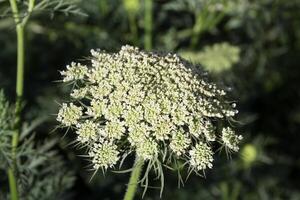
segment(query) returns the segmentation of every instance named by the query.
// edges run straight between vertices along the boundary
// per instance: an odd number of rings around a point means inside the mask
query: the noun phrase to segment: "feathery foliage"
[[[53,139],[48,139],[42,142],[38,142],[37,138],[33,131],[40,124],[45,121],[45,117],[40,117],[29,124],[23,123],[20,140],[20,144],[16,152],[16,164],[17,168],[16,174],[20,196],[23,199],[33,200],[38,199],[44,200],[53,199],[67,199],[66,190],[70,188],[74,181],[73,172],[68,168],[63,160],[62,156],[58,154],[57,150],[54,150],[54,146],[58,144],[58,141]],[[14,113],[14,109],[5,98],[2,89],[0,92],[0,174],[4,174],[8,167],[12,165],[11,154],[11,139],[13,131]],[[3,199],[7,199],[9,195],[7,191],[7,187],[1,187],[0,195]],[[1,183],[6,183],[7,181],[5,177],[1,175]]]

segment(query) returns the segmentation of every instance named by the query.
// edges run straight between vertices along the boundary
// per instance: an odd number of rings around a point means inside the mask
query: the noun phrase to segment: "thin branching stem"
[[[127,190],[124,197],[124,200],[133,200],[134,198],[134,197],[138,183],[139,183],[139,178],[142,170],[143,164],[143,160],[140,160],[137,156],[131,174],[131,176],[129,182],[127,186]]]

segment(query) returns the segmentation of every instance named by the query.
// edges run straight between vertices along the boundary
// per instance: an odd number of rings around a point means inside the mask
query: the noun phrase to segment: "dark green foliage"
[[[0,90],[0,171],[4,170],[8,167],[11,162],[11,158],[10,151],[11,151],[10,144],[14,119],[14,111],[7,101],[2,90]],[[1,176],[0,179],[1,181]]]
[[[53,150],[54,146],[58,141],[52,140],[48,140],[42,143],[43,144],[34,145],[34,137],[31,137],[21,145],[20,150],[18,157],[19,165],[18,163],[20,178],[19,180],[20,184],[20,192],[21,196],[27,199],[43,199],[47,200],[54,199],[67,199],[66,190],[70,188],[73,184],[74,180],[73,172],[66,166],[66,162],[64,162],[62,157],[58,153],[57,151]]]
[[[66,190],[72,186],[74,181],[73,171],[68,168],[62,157],[55,148],[59,141],[52,139],[47,139],[42,142],[41,143],[33,132],[34,129],[43,122],[45,122],[45,118],[41,117],[29,124],[24,123],[22,130],[20,145],[17,150],[17,173],[18,185],[21,199],[35,200],[36,199],[50,200],[55,199],[67,199]],[[2,89],[0,92],[0,175],[1,173],[0,180],[3,185],[0,191],[0,197],[4,199],[8,196],[8,188],[3,183],[7,184],[6,171],[8,167],[12,164],[11,157],[11,139],[13,130],[14,114],[14,109],[5,98]]]

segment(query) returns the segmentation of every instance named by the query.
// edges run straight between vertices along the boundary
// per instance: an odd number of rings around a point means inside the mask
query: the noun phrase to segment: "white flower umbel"
[[[110,142],[105,142],[101,143],[95,142],[91,147],[89,152],[89,156],[92,158],[92,162],[94,166],[94,169],[104,168],[105,169],[112,167],[116,164],[119,159],[119,153],[117,149],[117,145],[114,144]]]
[[[143,144],[143,142],[147,139],[147,135],[149,135],[150,128],[144,123],[140,123],[142,124],[134,125],[133,125],[128,128],[128,140],[133,148],[139,145]]]
[[[82,142],[80,143],[85,143],[90,141],[93,140],[95,141],[97,138],[98,137],[97,134],[99,128],[97,124],[89,120],[86,121],[81,124],[79,122],[76,127],[79,129],[75,132],[78,134],[78,141]]]
[[[154,140],[150,139],[145,139],[144,141],[137,146],[136,151],[137,157],[138,157],[144,160],[150,160],[156,158],[159,152],[158,146],[157,144]]]
[[[88,91],[88,88],[78,88],[80,89],[75,89],[72,91],[70,95],[72,95],[70,96],[76,99],[81,99],[85,97]]]
[[[190,169],[201,171],[212,167],[214,150],[219,143],[234,151],[238,151],[238,143],[242,136],[237,136],[227,128],[220,132],[216,126],[220,124],[227,124],[237,112],[235,105],[230,103],[224,90],[220,89],[214,84],[209,82],[207,77],[200,67],[193,65],[175,54],[167,54],[146,52],[134,47],[126,45],[117,53],[109,53],[98,50],[92,50],[90,62],[86,65],[73,63],[62,73],[63,81],[73,85],[71,96],[72,103],[63,105],[58,114],[57,120],[65,126],[77,127],[77,140],[86,146],[95,169],[101,168],[106,169],[113,166],[122,158],[131,153],[135,153],[138,159],[149,164],[150,168],[154,168],[156,173],[164,166],[174,166],[174,160],[190,164]]]
[[[107,101],[105,100],[99,101],[101,100],[91,99],[93,100],[89,103],[91,104],[90,107],[87,108],[86,114],[89,116],[94,118],[95,119],[100,118],[104,113],[107,109]]]
[[[72,103],[68,104],[64,103],[63,102],[62,107],[59,111],[57,118],[57,121],[61,122],[63,125],[67,126],[76,125],[78,121],[82,115],[82,107],[77,106]]]
[[[191,144],[191,140],[188,136],[183,130],[180,130],[172,134],[172,138],[170,144],[170,148],[177,156],[181,156]]]
[[[189,151],[190,157],[190,165],[198,170],[204,170],[207,168],[212,168],[213,157],[213,153],[211,149],[206,143],[200,142],[198,144]]]
[[[107,138],[112,140],[117,139],[121,139],[121,138],[125,133],[126,130],[124,126],[125,124],[125,123],[119,120],[115,120],[113,121],[107,122],[105,128],[105,133],[104,137],[108,137]]]
[[[222,129],[222,140],[224,145],[230,149],[236,152],[239,150],[239,146],[238,146],[240,142],[243,138],[241,135],[236,135],[233,130],[229,127]]]
[[[79,63],[72,62],[71,65],[67,65],[67,70],[65,71],[61,71],[61,75],[64,76],[63,82],[67,82],[77,80],[83,79],[87,74],[88,70],[87,66],[83,65],[82,65]]]

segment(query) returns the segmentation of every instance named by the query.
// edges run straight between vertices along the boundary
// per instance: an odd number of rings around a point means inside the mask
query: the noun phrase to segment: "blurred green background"
[[[206,171],[206,177],[191,176],[183,188],[177,188],[177,175],[167,170],[165,171],[166,181],[162,199],[183,200],[220,199],[224,200],[251,199],[278,200],[300,200],[300,39],[300,1],[295,0],[139,0],[82,0],[56,7],[51,5],[35,10],[26,27],[25,96],[23,117],[28,127],[45,115],[47,119],[34,128],[35,135],[31,150],[40,159],[38,163],[27,163],[37,157],[30,156],[23,162],[24,174],[24,199],[102,199],[113,200],[122,199],[130,174],[115,174],[110,172],[103,176],[100,172],[90,181],[93,172],[88,170],[88,163],[78,156],[82,151],[67,145],[73,136],[66,135],[62,140],[63,130],[53,130],[56,125],[55,117],[58,107],[57,102],[62,102],[67,94],[67,88],[54,81],[61,79],[59,71],[72,61],[82,59],[89,55],[90,49],[104,49],[108,51],[115,51],[125,44],[131,44],[147,50],[175,52],[194,63],[200,65],[208,71],[212,79],[219,84],[230,88],[232,99],[236,100],[239,113],[237,119],[239,126],[235,127],[244,137],[240,152],[229,159],[224,155],[216,160],[214,169]],[[0,87],[11,102],[15,100],[16,46],[15,25],[9,9],[9,1],[0,0]],[[0,168],[0,187],[4,198],[8,190],[6,173]],[[149,188],[145,196],[145,200],[159,199],[159,190]],[[140,189],[135,199],[141,199],[142,189]],[[55,142],[46,149],[50,139]],[[159,183],[154,180],[151,184],[157,187]],[[46,148],[39,151],[38,144]],[[25,1],[18,1],[21,8]],[[67,1],[54,0],[63,3]],[[130,161],[126,166],[131,167]],[[46,162],[49,169],[44,167]]]

